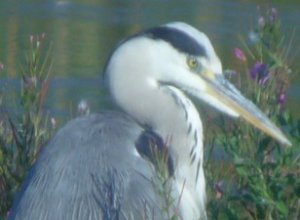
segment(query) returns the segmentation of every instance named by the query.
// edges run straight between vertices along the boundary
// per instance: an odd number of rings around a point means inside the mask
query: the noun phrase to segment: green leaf
[[[236,166],[236,169],[239,175],[243,176],[247,176],[248,174],[248,170],[243,166]]]
[[[275,205],[278,210],[282,215],[287,216],[288,212],[288,208],[283,201],[279,201],[275,203]]]

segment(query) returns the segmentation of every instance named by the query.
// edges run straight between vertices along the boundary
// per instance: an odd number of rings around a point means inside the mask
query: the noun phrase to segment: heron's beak
[[[249,100],[244,97],[231,83],[225,79],[223,75],[219,74],[208,73],[202,74],[201,73],[202,85],[204,81],[205,87],[205,93],[219,103],[221,104],[219,105],[225,107],[233,114],[231,115],[240,116],[253,125],[272,137],[276,139],[283,144],[290,146],[291,143],[277,126],[275,126],[265,114],[254,104]],[[218,104],[213,104],[217,107],[218,107]],[[209,102],[208,98],[205,100]]]

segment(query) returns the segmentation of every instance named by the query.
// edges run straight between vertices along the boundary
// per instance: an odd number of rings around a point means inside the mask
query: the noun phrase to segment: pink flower
[[[46,38],[46,33],[43,32],[41,35],[41,38],[44,39]]]
[[[55,129],[57,124],[56,120],[53,116],[50,120],[51,124],[53,129]]]
[[[282,89],[279,94],[277,102],[278,102],[279,106],[283,107],[285,104],[287,100],[287,95],[285,90],[283,89]]]
[[[4,63],[3,65],[0,61],[0,70],[1,72],[4,68]]]
[[[258,25],[260,28],[264,28],[266,24],[265,18],[262,16],[260,17],[259,17],[258,21]]]
[[[34,38],[33,34],[32,36],[31,34],[29,38],[31,44],[33,44]]]
[[[235,48],[234,51],[234,56],[238,59],[243,62],[245,62],[247,59],[243,51],[239,48]]]
[[[81,115],[88,115],[90,112],[90,107],[89,103],[85,100],[81,100],[78,105],[77,108],[77,112]]]

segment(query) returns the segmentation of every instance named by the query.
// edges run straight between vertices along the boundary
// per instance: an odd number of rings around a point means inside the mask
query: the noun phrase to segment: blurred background
[[[242,47],[241,38],[247,41],[258,21],[260,9],[271,7],[277,8],[282,28],[289,42],[294,31],[293,47],[290,52],[290,58],[293,74],[291,78],[292,83],[288,93],[288,104],[294,115],[300,116],[300,77],[299,73],[300,65],[300,40],[299,36],[300,18],[300,0],[260,1],[238,0],[141,0],[33,0],[0,0],[0,61],[4,66],[4,70],[0,72],[0,92],[9,94],[13,94],[20,89],[19,71],[23,63],[26,52],[29,48],[30,36],[44,33],[48,41],[52,43],[53,50],[52,55],[54,59],[49,90],[46,101],[46,110],[55,117],[65,117],[69,115],[81,100],[85,100],[90,106],[92,113],[108,106],[108,96],[101,82],[101,76],[104,64],[113,48],[121,39],[142,29],[172,21],[182,21],[187,22],[201,30],[208,35],[223,63],[223,69],[234,69],[238,62],[233,53],[234,48]],[[136,51],[141,54],[144,51]]]

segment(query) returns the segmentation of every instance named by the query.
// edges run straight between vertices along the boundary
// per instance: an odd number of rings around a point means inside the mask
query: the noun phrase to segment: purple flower
[[[282,89],[279,94],[278,98],[277,102],[278,101],[279,106],[281,106],[281,107],[286,103],[287,99],[286,91],[283,89]]]
[[[265,85],[268,80],[270,76],[268,68],[269,67],[265,64],[260,62],[256,62],[253,67],[252,67],[250,71],[250,75],[253,80],[257,80],[260,85]]]
[[[224,195],[224,183],[222,180],[217,182],[214,184],[214,189],[216,194],[216,198],[219,199]]]
[[[244,62],[247,60],[247,59],[244,52],[239,48],[235,48],[234,51],[234,56],[238,59]]]
[[[278,13],[277,9],[273,8],[271,8],[270,22],[271,21],[272,22],[276,21],[277,17],[278,17]]]

